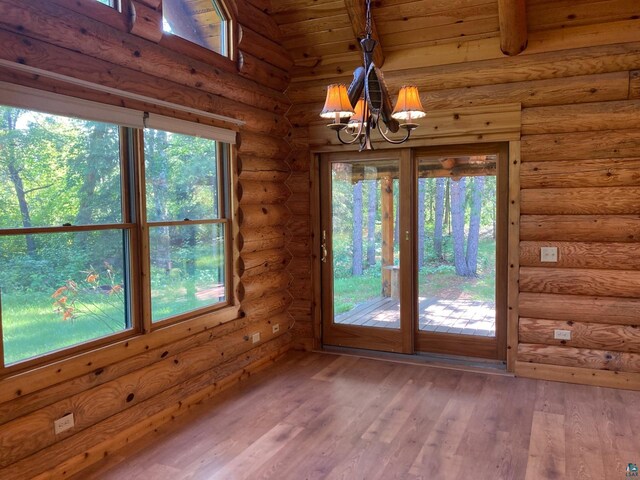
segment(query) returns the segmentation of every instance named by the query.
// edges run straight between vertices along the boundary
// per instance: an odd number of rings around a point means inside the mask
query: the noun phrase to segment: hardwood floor
[[[510,479],[624,479],[628,463],[640,464],[640,392],[635,392],[542,381],[329,354],[292,352],[272,368],[225,392],[214,400],[75,477],[85,479],[321,479]]]

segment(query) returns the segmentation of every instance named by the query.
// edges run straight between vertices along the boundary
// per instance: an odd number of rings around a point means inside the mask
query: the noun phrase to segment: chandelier
[[[363,51],[364,65],[355,69],[353,80],[348,88],[343,84],[333,84],[328,86],[325,104],[320,116],[323,118],[334,119],[334,123],[326,125],[336,132],[338,140],[343,144],[352,144],[359,143],[360,151],[373,149],[371,138],[372,130],[377,130],[382,139],[392,144],[401,144],[408,140],[412,131],[418,127],[414,120],[425,116],[416,86],[406,85],[400,89],[395,108],[391,109],[391,102],[382,72],[373,62],[373,53],[378,41],[372,38],[370,0],[366,0],[366,23],[365,36],[360,42]],[[395,139],[389,136],[389,132],[395,133],[404,129],[404,137]],[[342,135],[342,131],[346,136],[345,140]]]

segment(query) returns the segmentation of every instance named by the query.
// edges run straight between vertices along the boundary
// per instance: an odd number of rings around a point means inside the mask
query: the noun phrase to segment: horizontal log
[[[565,77],[574,77],[638,69],[640,65],[640,42],[598,46],[523,56],[511,61],[499,59],[448,65],[446,69],[440,67],[418,68],[395,72],[385,68],[385,80],[391,91],[396,91],[404,84],[415,84],[421,90],[423,95],[430,90],[460,89],[483,85],[489,86],[534,81],[548,79],[560,79],[564,81]],[[326,94],[327,79],[302,80],[294,78],[287,91],[287,96],[294,104],[319,103],[323,101]],[[342,76],[336,76],[332,81],[349,84],[351,80],[351,71],[344,71]],[[594,84],[593,89],[599,87]]]
[[[293,149],[287,158],[287,162],[292,172],[309,172],[311,164],[311,156],[308,142],[305,142],[302,146],[291,143]],[[293,128],[292,131],[301,130]]]
[[[251,55],[260,60],[276,67],[286,72],[290,72],[293,65],[293,61],[289,53],[279,44],[271,40],[247,27],[238,26],[239,32],[239,37],[238,50]]]
[[[290,169],[286,162],[282,160],[244,155],[237,155],[237,165],[238,175],[240,180],[278,182],[283,182],[288,179],[290,173]]]
[[[91,83],[169,102],[202,111],[228,116],[245,122],[243,129],[277,135],[284,135],[288,127],[282,116],[209,93],[171,81],[172,77],[160,78],[123,67],[33,39],[28,40],[0,29],[0,43],[4,46],[0,51],[0,58],[18,64],[39,68],[55,74],[74,78]],[[96,101],[130,106],[128,101],[109,94],[101,94],[97,97],[80,95],[83,90],[71,84],[62,90],[58,82],[37,74],[32,74],[32,80],[28,85],[33,87]]]
[[[135,0],[130,0],[129,4],[130,12],[130,21],[129,32],[137,36],[144,38],[153,42],[159,42],[163,34],[162,17],[162,13],[150,7],[143,2]]]
[[[576,2],[570,1],[548,2],[544,1],[533,2],[527,7],[531,30],[547,30],[572,25],[583,25],[609,21],[621,20],[630,18],[637,14],[637,6],[633,0],[608,0],[603,4],[596,1]]]
[[[508,104],[480,107],[470,107],[462,109],[451,109],[427,112],[426,117],[419,120],[420,127],[412,132],[412,139],[458,136],[466,135],[477,136],[489,135],[493,133],[512,132],[519,132],[520,126],[520,106],[516,104]],[[335,132],[327,128],[325,123],[311,125],[309,129],[310,141],[312,145],[339,145],[340,143],[336,136]],[[373,139],[378,140],[374,133]]]
[[[544,319],[557,319],[578,322],[604,323],[618,325],[637,325],[639,321],[638,316],[640,309],[640,299],[588,296],[560,295],[520,292],[518,302],[519,312],[522,317],[528,317]]]
[[[292,193],[287,186],[283,183],[259,181],[239,181],[236,190],[239,202],[244,205],[278,204],[285,203]]]
[[[286,270],[277,270],[245,278],[243,277],[238,289],[238,297],[240,301],[249,301],[269,295],[269,294],[285,290],[289,287],[291,280],[291,276]]]
[[[269,318],[284,312],[289,308],[293,300],[290,294],[285,291],[280,291],[249,301],[242,302],[241,310],[247,317],[256,319]]]
[[[640,243],[614,243],[584,242],[543,242],[521,241],[520,246],[520,266],[552,266],[556,268],[592,268],[599,269],[640,270]],[[556,247],[558,251],[558,261],[552,264],[540,261],[540,251],[541,247]]]
[[[601,102],[626,99],[628,95],[629,84],[627,72],[613,72],[601,74],[497,84],[435,90],[431,87],[421,91],[421,99],[425,110],[457,108],[504,103],[521,103],[523,107],[529,107],[572,104],[590,102]],[[318,121],[318,117],[323,105],[323,98],[310,104],[308,98],[291,106],[287,116],[293,125],[306,125]],[[400,86],[394,85],[389,87],[392,92],[397,90]]]
[[[527,108],[523,109],[522,116],[522,134],[527,135],[568,132],[576,132],[640,128],[640,100],[619,101]]]
[[[521,187],[525,189],[529,188],[568,187],[605,187],[636,186],[640,185],[640,158],[626,158],[622,159],[610,158],[609,159],[557,161],[543,162],[526,162],[521,165],[520,176]]]
[[[522,56],[526,56],[553,51],[563,51],[571,49],[585,48],[600,45],[610,45],[637,41],[638,19],[567,27],[549,30],[531,32],[529,36],[528,45]],[[486,60],[500,58],[502,54],[499,48],[500,39],[493,37],[472,41],[440,45],[430,45],[414,48],[411,56],[404,55],[402,50],[388,52],[386,62],[386,69],[391,70],[401,70]]]
[[[523,215],[520,219],[520,240],[545,241],[624,242],[638,242],[640,238],[640,215]]]
[[[311,233],[309,230],[305,235],[296,231],[296,235],[292,235],[290,240],[287,245],[287,247],[291,254],[295,257],[309,257],[311,250]]]
[[[156,363],[55,403],[28,415],[24,416],[0,426],[0,434],[5,440],[0,446],[0,466],[4,467],[57,442],[73,435],[121,411],[150,398],[179,383],[184,379],[212,369],[226,361],[252,349],[255,345],[249,340],[249,335],[257,331],[261,333],[261,343],[273,338],[271,326],[264,322],[260,327],[256,325],[235,332],[173,356],[167,356]],[[74,413],[75,427],[56,436],[51,427],[54,421],[68,413]]]
[[[479,63],[504,57],[499,48],[499,38],[492,35],[479,35],[470,39],[436,42],[430,44],[413,46],[411,55],[406,55],[403,48],[391,50],[387,48],[385,70],[389,72],[394,71],[398,73],[420,69],[428,70],[446,65],[446,71],[451,65]],[[552,52],[564,52],[574,49],[591,49],[598,46],[637,42],[638,19],[621,21],[602,23],[535,32],[530,37],[528,48],[521,56],[526,57]],[[302,81],[317,79],[329,79],[337,73],[350,72],[356,63],[355,55],[341,54],[316,58],[293,70],[293,76]]]
[[[47,471],[68,460],[71,455],[78,454],[83,463],[90,464],[104,457],[104,450],[92,451],[93,455],[89,454],[91,447],[98,445],[108,445],[111,438],[118,437],[120,433],[132,429],[129,433],[134,434],[138,428],[144,429],[144,425],[168,407],[172,410],[160,421],[156,420],[151,427],[154,428],[171,420],[172,417],[189,410],[181,407],[191,396],[208,388],[215,391],[216,382],[222,382],[225,378],[238,373],[244,368],[281,350],[290,341],[286,332],[272,341],[249,350],[246,354],[227,359],[217,369],[210,369],[186,379],[181,378],[177,385],[163,391],[154,397],[134,405],[70,437],[63,439],[44,450],[37,452],[37,460],[32,457],[28,457],[0,471],[3,479],[16,480],[33,477]],[[112,448],[118,448],[127,443],[127,437],[123,436]],[[62,469],[59,476],[64,476],[66,472]]]
[[[239,126],[220,119],[208,117],[205,111],[194,112],[178,109],[172,104],[159,104],[152,97],[147,97],[148,101],[122,97],[92,89],[78,86],[67,81],[18,70],[13,70],[8,69],[0,69],[0,81],[33,88],[43,91],[96,102],[101,104],[127,108],[141,112],[153,113],[187,121],[238,131]],[[262,123],[257,125],[258,131],[268,128],[268,124]],[[260,111],[263,115],[272,116],[268,112]],[[253,125],[246,130],[257,127]],[[268,120],[269,123],[275,123]]]
[[[278,248],[269,250],[242,254],[240,255],[239,264],[240,264],[238,274],[243,278],[251,276],[258,275],[272,271],[284,269],[289,265],[292,257],[290,253],[285,248]]]
[[[243,228],[242,227],[237,237],[238,241],[238,249],[242,254],[283,247],[285,245],[287,232],[284,226],[277,226],[273,227]]]
[[[640,353],[640,327],[636,325],[613,325],[567,321],[534,319],[530,318],[519,318],[519,342],[526,343],[552,345],[564,345],[572,347],[635,353]],[[566,330],[571,332],[571,340],[555,340],[554,335],[555,330]]]
[[[526,189],[521,191],[521,214],[525,215],[532,214],[562,215],[605,214],[640,214],[640,187],[636,186],[627,187],[597,187],[575,188],[554,188]]]
[[[258,83],[265,85],[280,92],[284,92],[290,81],[290,76],[287,72],[257,58],[247,52],[238,52],[238,62],[239,72],[241,75],[251,79]]]
[[[525,378],[531,378],[549,381],[554,381],[605,387],[612,388],[634,390],[640,390],[640,375],[633,373],[618,372],[585,368],[580,368],[557,365],[550,365],[527,362],[515,361],[515,374],[520,377]]]
[[[605,296],[635,298],[640,297],[640,271],[602,270],[589,269],[521,267],[519,279],[520,292],[527,292],[596,296]]]
[[[633,353],[616,352],[603,350],[550,346],[520,343],[518,347],[517,361],[559,365],[573,367],[586,368],[624,372],[631,372],[635,373],[640,372],[640,355]]]
[[[300,172],[292,172],[290,176],[286,182],[287,185],[293,193],[309,193],[310,187],[310,183],[309,172],[304,171]]]
[[[310,197],[309,192],[302,192],[298,193],[295,193],[291,195],[286,204],[293,216],[294,215],[308,215],[310,211]]]
[[[640,70],[637,70],[630,72],[629,95],[629,99],[640,99]]]
[[[196,392],[173,402],[169,407],[151,416],[146,416],[142,424],[131,423],[99,443],[67,459],[56,467],[34,478],[34,480],[44,480],[53,476],[68,476],[81,471],[105,457],[116,453],[128,444],[132,444],[147,434],[162,431],[165,425],[172,422],[183,414],[197,409],[204,403],[212,399],[222,392],[278,361],[291,349],[284,336],[276,339],[264,347],[259,348],[240,358],[236,359],[234,364],[225,365],[224,370],[207,385]]]
[[[603,130],[596,133],[592,132],[561,133],[555,134],[529,135],[522,137],[521,154],[523,162],[533,161],[584,160],[594,159],[613,158],[640,157],[640,130],[636,129],[628,130]]]
[[[240,135],[237,147],[238,153],[243,156],[245,155],[279,159],[285,159],[289,153],[291,149],[286,141],[280,137],[257,134],[257,133],[244,132]],[[283,122],[286,119],[282,118]]]
[[[241,229],[245,230],[249,228],[254,228],[285,225],[290,217],[290,213],[287,207],[282,205],[244,205],[239,207],[238,212],[238,219]]]
[[[5,423],[13,419],[32,412],[65,398],[113,380],[159,361],[168,356],[173,356],[179,353],[204,344],[216,337],[221,337],[248,326],[252,321],[247,318],[240,318],[216,327],[212,330],[206,330],[156,348],[150,349],[142,353],[111,364],[99,367],[90,373],[85,374],[72,379],[0,404],[0,424]]]
[[[238,24],[242,26],[253,30],[260,33],[267,38],[276,42],[281,39],[281,32],[279,27],[275,20],[262,10],[256,7],[246,0],[241,2],[237,2],[238,14]]]
[[[289,102],[283,94],[231,73],[216,68],[204,62],[193,60],[142,39],[138,39],[131,35],[89,18],[47,2],[22,2],[15,0],[3,0],[0,19],[0,27],[17,35],[43,41],[130,69],[167,79],[242,103],[270,111],[284,114],[289,106]],[[82,37],[70,33],[74,32],[82,32]]]

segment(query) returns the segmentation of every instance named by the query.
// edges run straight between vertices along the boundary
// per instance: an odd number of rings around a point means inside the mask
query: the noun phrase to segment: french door
[[[505,358],[506,332],[506,198],[508,191],[506,146],[497,144],[466,146],[388,150],[356,153],[346,152],[326,154],[321,156],[321,252],[323,344],[402,353],[427,352],[499,359]]]

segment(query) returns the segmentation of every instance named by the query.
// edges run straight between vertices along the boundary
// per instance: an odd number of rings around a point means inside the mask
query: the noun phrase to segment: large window
[[[220,0],[163,0],[162,4],[163,18],[163,28],[166,33],[172,34],[220,54],[229,57],[230,53],[229,45],[230,29],[229,16]]]
[[[0,105],[0,327],[2,332],[1,367],[10,368],[33,364],[47,356],[64,354],[148,330],[143,318],[164,323],[182,320],[228,305],[229,231],[227,200],[228,146],[215,140],[162,130],[124,127],[114,123],[86,120]],[[140,189],[135,179],[143,177]]]

